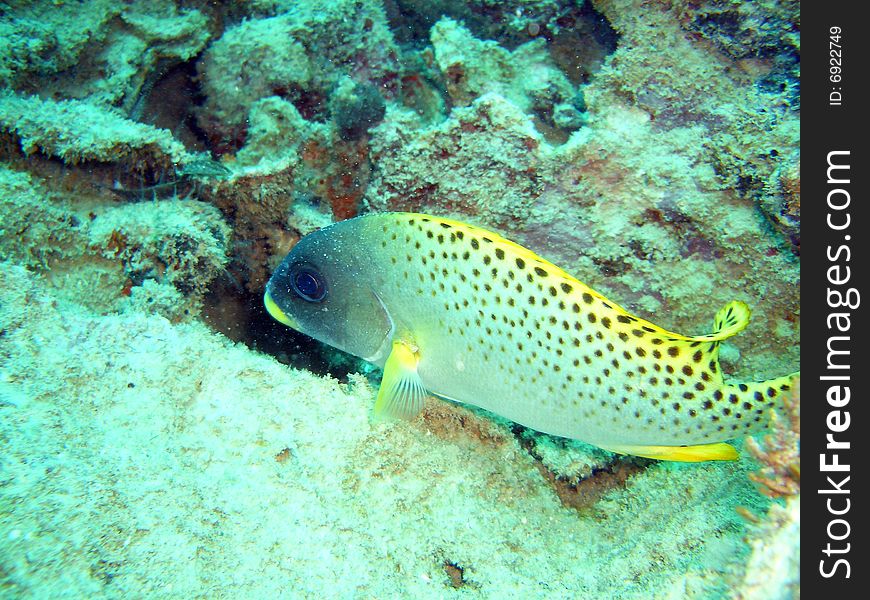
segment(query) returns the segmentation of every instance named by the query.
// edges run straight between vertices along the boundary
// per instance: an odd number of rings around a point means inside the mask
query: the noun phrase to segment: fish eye
[[[296,295],[309,302],[320,302],[325,298],[327,291],[324,279],[320,273],[310,265],[304,264],[300,264],[291,268],[290,278],[291,288]]]

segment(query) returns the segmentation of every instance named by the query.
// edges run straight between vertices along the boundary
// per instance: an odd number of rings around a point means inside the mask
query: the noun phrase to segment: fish
[[[382,367],[384,373],[374,405],[374,417],[412,419],[421,412],[427,396],[473,405],[540,432],[582,441],[616,453],[673,461],[736,460],[738,453],[730,441],[767,428],[771,411],[792,386],[796,373],[758,382],[726,382],[718,358],[720,344],[748,326],[751,309],[742,301],[731,301],[715,314],[711,333],[695,336],[676,334],[635,315],[530,250],[486,228],[417,212],[370,213],[330,225],[302,237],[272,274],[264,293],[264,307],[274,319],[315,339]]]

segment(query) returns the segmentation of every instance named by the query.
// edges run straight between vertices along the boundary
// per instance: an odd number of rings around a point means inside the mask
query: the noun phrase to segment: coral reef
[[[358,140],[371,128],[377,125],[383,119],[385,112],[385,104],[377,89],[373,85],[364,82],[354,84],[340,85],[332,97],[330,104],[330,111],[341,139],[347,141]]]
[[[756,379],[794,370],[800,354],[799,4],[792,0],[740,3],[719,1],[391,0],[204,2],[85,2],[9,2],[0,13],[0,438],[4,440],[0,505],[0,591],[13,596],[417,597],[495,597],[511,590],[525,597],[787,598],[799,591],[799,402],[795,394],[774,419],[770,436],[750,441],[739,463],[686,466],[621,457],[579,443],[538,434],[490,414],[432,398],[415,422],[375,423],[368,419],[378,375],[371,365],[318,345],[269,321],[260,301],[268,275],[303,234],[369,210],[427,211],[491,227],[539,253],[633,312],[688,335],[705,332],[718,305],[740,298],[754,309],[750,329],[720,350],[725,375]]]
[[[34,273],[0,262],[1,328],[0,435],[15,452],[3,454],[0,539],[5,594],[38,596],[67,595],[97,597],[220,594],[231,596],[321,595],[386,597],[400,592],[411,597],[497,596],[509,587],[529,596],[634,597],[680,589],[695,597],[724,596],[730,581],[741,581],[747,552],[741,541],[746,525],[733,510],[738,503],[763,512],[766,503],[746,477],[747,464],[656,465],[608,493],[584,514],[565,507],[505,424],[436,402],[417,422],[372,424],[368,417],[374,391],[366,379],[355,375],[345,384],[284,366],[212,332],[198,322],[175,324],[147,311],[100,315],[52,295]],[[70,352],[90,357],[86,363],[70,361]]]
[[[45,276],[46,283],[58,289],[55,293],[102,311],[132,309],[127,305],[143,296],[149,304],[156,295],[170,294],[170,301],[142,307],[176,320],[191,318],[198,313],[208,286],[222,271],[227,261],[227,248],[230,232],[216,208],[193,200],[171,199],[111,206],[82,205],[59,194],[49,194],[44,182],[26,173],[0,167],[0,224],[0,259],[13,261]],[[145,283],[151,288],[146,293],[139,290]]]
[[[763,465],[759,473],[751,474],[750,478],[760,486],[760,491],[766,495],[775,498],[798,495],[800,491],[800,384],[798,380],[790,394],[784,397],[783,407],[787,420],[785,424],[775,411],[771,416],[773,432],[763,437],[763,447],[754,438],[747,438],[746,445],[753,457]]]

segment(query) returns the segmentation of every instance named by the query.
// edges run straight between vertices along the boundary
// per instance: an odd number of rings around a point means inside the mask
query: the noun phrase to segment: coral
[[[117,15],[116,4],[108,0],[87,3],[87,9],[72,4],[50,6],[45,3],[26,2],[20,3],[10,11],[8,7],[4,7],[3,19],[0,23],[0,82],[13,87],[27,77],[56,74],[75,65],[91,40],[102,38],[108,22]]]
[[[21,92],[37,93],[44,98],[86,99],[89,103],[105,107],[119,107],[127,117],[136,111],[143,98],[168,69],[193,57],[204,47],[210,35],[207,16],[195,9],[180,9],[170,0],[149,1],[139,0],[122,3],[98,0],[80,4],[33,2],[21,3],[7,14],[0,27],[0,81]]]
[[[135,300],[141,308],[139,288],[150,281],[169,287],[159,295],[170,294],[171,301],[154,302],[147,310],[187,319],[197,314],[209,283],[222,273],[226,261],[229,230],[214,207],[191,200],[162,200],[105,207],[90,205],[82,207],[59,194],[48,192],[43,182],[29,175],[5,168],[0,171],[0,241],[0,259],[11,260],[43,275],[61,297],[75,298],[98,311],[120,310]],[[152,291],[147,297],[153,300],[156,294]]]
[[[784,505],[772,504],[763,523],[752,526],[747,541],[751,548],[751,554],[747,562],[746,573],[743,579],[732,591],[730,597],[736,600],[792,600],[800,597],[800,495],[787,497]]]
[[[488,93],[498,94],[551,127],[555,126],[554,115],[559,105],[561,111],[571,111],[570,101],[576,93],[568,78],[555,66],[547,51],[546,43],[541,39],[531,41],[510,52],[492,41],[482,41],[475,39],[467,29],[451,19],[443,17],[432,29],[431,37],[435,60],[445,80],[447,91],[454,105],[462,107],[467,106],[476,99]]]
[[[298,102],[303,91],[311,82],[311,64],[304,45],[293,38],[293,20],[285,16],[247,21],[227,29],[220,38],[210,45],[199,64],[206,102],[200,114],[209,121],[201,124],[208,128],[236,128],[242,126],[252,105],[260,99],[280,93],[290,99]]]
[[[29,155],[37,152],[59,158],[65,163],[72,165],[87,161],[120,163],[135,171],[167,169],[188,159],[189,153],[169,132],[127,119],[116,112],[75,100],[53,101],[32,96],[24,97],[8,93],[0,95],[0,132],[14,140],[25,154]]]
[[[342,140],[349,141],[358,140],[372,127],[376,126],[383,119],[385,112],[385,104],[377,89],[369,83],[365,82],[354,84],[348,81],[337,89],[330,99],[330,111],[339,135]]]
[[[305,149],[315,144],[326,146],[329,142],[328,127],[324,124],[304,119],[292,103],[277,96],[271,96],[257,101],[251,107],[247,116],[248,134],[245,145],[235,156],[235,162],[241,167],[256,167],[244,172],[273,173],[283,170],[290,166],[295,166],[304,160]],[[323,165],[312,165],[318,167]]]
[[[88,228],[89,246],[104,258],[122,261],[126,275],[136,287],[148,280],[168,284],[188,300],[190,313],[197,313],[198,305],[212,280],[221,273],[226,263],[230,231],[214,207],[197,201],[175,199],[123,205],[106,209],[93,219]]]
[[[709,2],[695,2],[680,6],[678,14],[687,29],[695,30],[716,41],[719,48],[735,58],[766,57],[775,55],[788,48],[795,47],[797,28],[800,24],[799,3],[795,0],[777,1],[767,0],[750,5],[720,0],[714,0]]]
[[[402,121],[388,118],[372,138],[373,178],[365,196],[370,207],[380,210],[415,210],[450,215],[463,215],[465,219],[480,213],[481,220],[496,227],[508,225],[529,215],[531,206],[543,190],[539,183],[538,169],[542,159],[540,135],[520,109],[499,95],[487,94],[468,107],[454,109],[446,122],[409,136]]]
[[[494,40],[504,47],[512,49],[538,36],[550,38],[557,37],[563,33],[578,30],[577,23],[584,13],[586,2],[559,2],[551,0],[510,0],[499,2],[484,0],[440,0],[436,1],[404,0],[388,0],[385,4],[394,34],[400,43],[419,45],[425,43],[433,26],[444,16],[464,24],[477,38]]]
[[[762,493],[773,498],[798,495],[800,491],[800,382],[797,378],[789,394],[783,396],[783,410],[788,421],[784,423],[775,411],[771,413],[771,433],[763,437],[763,446],[753,438],[746,438],[746,447],[754,458],[762,464],[760,472],[750,474],[750,478],[758,484]]]
[[[628,479],[626,487],[612,490],[586,514],[566,509],[504,424],[459,415],[471,428],[457,432],[445,421],[450,437],[426,434],[439,426],[424,418],[411,423],[373,423],[368,419],[375,392],[365,378],[353,375],[346,384],[287,367],[192,322],[176,324],[146,311],[98,315],[54,296],[34,273],[0,262],[0,354],[3,358],[0,374],[0,436],[7,442],[0,499],[0,558],[6,590],[45,596],[165,595],[167,589],[184,596],[218,593],[236,597],[274,597],[286,594],[389,597],[397,592],[414,597],[448,596],[458,582],[462,592],[496,597],[510,587],[523,597],[550,596],[629,598],[661,596],[677,588],[698,597],[725,597],[727,576],[739,577],[748,552],[741,543],[747,527],[734,512],[735,502],[759,509],[760,499],[738,464],[656,465]],[[70,352],[90,360],[70,361]]]
[[[263,98],[276,95],[293,103],[304,118],[321,122],[327,118],[327,99],[344,77],[376,85],[385,94],[395,95],[399,68],[398,51],[388,31],[384,14],[379,4],[372,1],[343,0],[316,7],[307,3],[296,3],[276,16],[252,19],[230,28],[211,45],[200,65],[206,101],[199,113],[199,121],[220,153],[234,151],[243,145],[247,134],[244,121],[254,103]]]
[[[11,169],[4,165],[0,165],[0,258],[13,261],[30,269],[49,271],[61,262],[77,256],[87,244],[87,236],[83,218],[55,198],[50,197],[37,178],[27,173]]]

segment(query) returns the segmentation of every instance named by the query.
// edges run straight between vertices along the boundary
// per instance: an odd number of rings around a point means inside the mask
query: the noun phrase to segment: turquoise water
[[[421,415],[409,421],[372,418],[381,370],[273,321],[261,303],[266,281],[300,238],[333,222],[372,212],[413,210],[489,228],[532,250],[639,317],[685,335],[705,334],[718,307],[739,299],[753,310],[749,327],[720,346],[720,363],[727,380],[763,380],[796,371],[800,354],[800,35],[797,3],[686,3],[514,1],[154,2],[85,2],[10,2],[0,12],[0,598],[792,598],[799,594],[799,392],[789,393],[769,430],[748,442],[736,437],[737,461],[679,463],[616,455],[578,441],[541,434],[487,411],[428,396]],[[389,261],[370,259],[371,275],[393,268]],[[444,289],[448,304],[470,292]],[[359,257],[376,255],[361,243]]]

